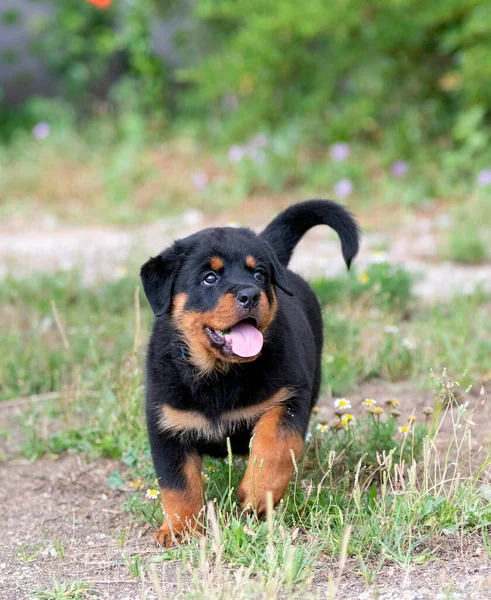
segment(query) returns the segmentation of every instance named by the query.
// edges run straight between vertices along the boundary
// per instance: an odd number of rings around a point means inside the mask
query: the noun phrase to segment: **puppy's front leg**
[[[181,542],[187,533],[200,532],[202,528],[198,520],[200,512],[204,503],[204,486],[201,474],[202,464],[202,457],[174,436],[151,428],[149,434],[153,460],[160,487],[161,499],[164,515],[164,522],[157,532],[156,537],[159,544],[166,547],[172,547],[175,542]]]
[[[248,464],[245,474],[238,491],[240,500],[243,508],[250,507],[262,518],[266,513],[266,499],[268,491],[272,492],[274,507],[278,504],[287,490],[293,471],[292,450],[297,461],[303,448],[303,438],[292,416],[291,410],[283,406],[278,406],[268,410],[257,423],[252,440],[252,445]]]

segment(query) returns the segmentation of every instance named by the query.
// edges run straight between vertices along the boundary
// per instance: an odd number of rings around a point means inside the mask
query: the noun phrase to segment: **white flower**
[[[387,255],[385,252],[377,251],[378,252],[373,252],[370,257],[370,262],[373,264],[381,264],[387,262]]]
[[[343,409],[347,409],[351,408],[351,404],[350,401],[344,398],[339,398],[334,401],[334,407],[337,408]]]
[[[377,402],[377,401],[373,399],[368,398],[364,400],[363,403],[366,406],[372,406],[378,403]]]
[[[312,437],[312,433],[310,432],[308,432],[305,437],[305,441],[306,443],[310,442],[310,441]]]
[[[147,489],[146,494],[146,498],[149,499],[155,499],[159,496],[160,492],[158,489],[154,488],[152,489]]]
[[[404,338],[401,343],[403,344],[401,345],[409,350],[413,350],[416,349],[417,345],[415,341],[413,340],[408,338]]]
[[[324,424],[319,424],[321,423],[317,424],[316,429],[321,432],[324,433],[328,431],[328,426]]]
[[[395,334],[399,333],[399,328],[396,326],[386,325],[384,328],[384,332],[390,334]]]

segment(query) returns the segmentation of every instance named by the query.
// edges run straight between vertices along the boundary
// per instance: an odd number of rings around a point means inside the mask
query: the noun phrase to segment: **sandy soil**
[[[51,220],[42,221],[31,228],[8,226],[0,227],[0,278],[10,271],[21,273],[35,271],[48,272],[76,268],[80,269],[85,280],[89,282],[101,278],[116,278],[129,271],[137,273],[141,264],[151,255],[155,255],[177,238],[188,235],[206,226],[230,224],[251,226],[259,231],[270,218],[259,214],[242,215],[241,223],[225,219],[214,220],[196,211],[186,211],[181,218],[159,221],[152,225],[135,228],[122,228],[105,226],[75,227],[62,226]],[[445,222],[439,217],[423,216],[409,220],[395,230],[364,234],[360,253],[356,262],[360,270],[374,259],[374,252],[385,247],[384,255],[390,262],[402,265],[410,271],[421,275],[421,280],[416,284],[415,293],[427,299],[447,297],[457,292],[471,293],[478,284],[491,290],[491,264],[465,266],[438,259],[437,239]],[[298,246],[291,263],[292,269],[308,277],[337,274],[345,270],[335,234],[329,233],[325,227],[318,227],[308,233]]]

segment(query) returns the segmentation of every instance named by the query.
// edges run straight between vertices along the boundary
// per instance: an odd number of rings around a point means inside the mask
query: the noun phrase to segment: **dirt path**
[[[227,224],[225,218],[219,221],[208,218],[196,211],[187,211],[181,219],[161,220],[153,225],[130,229],[105,226],[81,227],[65,227],[48,222],[31,229],[0,227],[0,278],[10,272],[48,272],[76,268],[80,269],[84,279],[89,282],[101,278],[116,278],[129,271],[138,272],[138,268],[149,256],[157,253],[178,237],[183,237],[206,226]],[[392,232],[365,234],[356,265],[361,269],[374,259],[384,258],[395,264],[401,264],[410,271],[421,274],[422,278],[415,286],[415,293],[427,299],[448,297],[456,292],[471,293],[479,284],[491,290],[491,264],[468,266],[438,260],[437,249],[439,222],[436,218],[425,217],[414,219]],[[298,247],[291,263],[292,269],[308,277],[337,274],[345,269],[335,234],[326,233],[326,228],[318,227],[307,234]],[[243,223],[259,230],[265,220],[256,215],[245,219]],[[382,247],[387,248],[386,252],[374,256],[374,252]]]

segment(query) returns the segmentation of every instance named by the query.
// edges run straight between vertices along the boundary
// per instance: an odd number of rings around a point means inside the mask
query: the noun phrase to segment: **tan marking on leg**
[[[161,500],[164,513],[164,522],[155,535],[160,546],[172,547],[174,542],[181,543],[186,535],[202,532],[202,527],[197,521],[204,502],[204,483],[201,476],[202,462],[202,457],[194,454],[189,457],[184,467],[184,472],[186,479],[186,487],[179,491],[161,488]]]
[[[255,429],[249,461],[245,474],[238,491],[240,500],[243,508],[250,507],[261,517],[266,514],[266,496],[268,491],[272,491],[274,507],[280,502],[286,491],[293,472],[293,463],[291,454],[292,450],[297,461],[303,448],[303,440],[300,434],[285,430],[281,424],[284,407],[278,406],[267,411],[260,419]]]
[[[215,256],[210,259],[209,263],[212,270],[217,271],[221,270],[224,266],[224,262],[223,261],[220,257]]]

